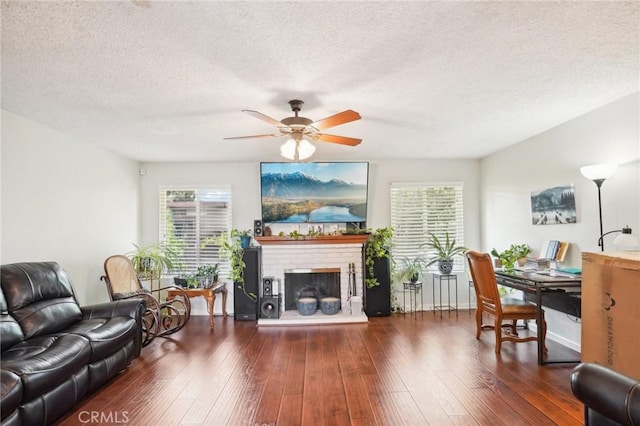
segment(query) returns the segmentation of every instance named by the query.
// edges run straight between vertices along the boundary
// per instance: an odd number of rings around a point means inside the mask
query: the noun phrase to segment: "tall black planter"
[[[379,317],[391,315],[391,274],[390,259],[383,257],[381,258],[374,258],[374,274],[380,285],[370,288],[365,287],[364,294],[364,311],[368,317]],[[366,278],[371,278],[367,267],[366,274]]]
[[[259,311],[257,298],[259,294],[259,288],[261,281],[262,274],[261,263],[261,247],[251,247],[244,250],[243,259],[246,265],[244,271],[244,285],[241,283],[234,282],[234,320],[257,320]]]

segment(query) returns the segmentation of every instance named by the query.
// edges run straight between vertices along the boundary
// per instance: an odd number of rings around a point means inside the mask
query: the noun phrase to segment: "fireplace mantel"
[[[369,234],[340,234],[338,235],[301,236],[297,238],[286,236],[270,236],[254,237],[257,242],[261,245],[294,245],[305,244],[309,245],[316,244],[363,244],[368,240]]]

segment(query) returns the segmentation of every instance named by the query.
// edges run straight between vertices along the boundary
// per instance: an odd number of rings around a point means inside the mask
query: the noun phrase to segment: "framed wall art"
[[[558,186],[534,192],[531,193],[531,201],[532,223],[534,225],[569,224],[576,223],[576,211],[574,185],[570,184],[568,185]]]

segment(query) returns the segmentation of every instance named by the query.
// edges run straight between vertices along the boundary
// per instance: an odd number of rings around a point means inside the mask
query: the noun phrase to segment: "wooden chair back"
[[[478,307],[490,313],[494,314],[501,311],[501,301],[492,260],[488,253],[482,253],[475,251],[468,251],[466,255],[470,269],[472,279],[476,293]]]

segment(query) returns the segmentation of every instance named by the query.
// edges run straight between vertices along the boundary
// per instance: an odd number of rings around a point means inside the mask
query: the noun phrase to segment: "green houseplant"
[[[241,231],[235,228],[230,231],[223,233],[218,237],[217,242],[219,246],[220,255],[228,259],[230,263],[230,270],[228,278],[232,280],[237,287],[248,297],[253,301],[257,301],[257,294],[251,292],[247,292],[244,283],[244,270],[246,265],[243,259],[244,252],[244,248],[242,244],[242,238],[252,231]]]
[[[134,244],[135,249],[125,255],[131,260],[134,269],[140,280],[146,281],[159,279],[164,272],[172,269],[175,256],[170,250],[158,243],[145,246],[141,246]]]
[[[525,258],[531,251],[530,247],[526,244],[511,244],[509,248],[499,253],[494,247],[491,251],[490,254],[500,261],[500,263],[504,271],[509,272],[514,270],[516,262],[520,259]]]
[[[247,249],[250,245],[252,234],[252,229],[240,230],[235,229],[231,231],[236,234],[234,235],[240,239],[240,244],[242,249]]]
[[[374,267],[376,259],[383,258],[391,259],[391,241],[393,234],[393,227],[377,228],[374,232],[370,232],[365,248],[365,262],[366,274],[365,283],[368,289],[381,285],[375,275]]]
[[[451,274],[453,267],[453,258],[456,256],[462,256],[469,248],[456,244],[455,238],[451,238],[448,232],[446,232],[444,241],[442,241],[434,234],[430,232],[428,242],[420,246],[426,246],[436,253],[427,261],[427,267],[437,263],[439,271],[443,274]]]
[[[216,264],[202,265],[198,267],[194,275],[199,286],[204,288],[208,288],[218,281],[219,271],[219,265],[217,262]]]
[[[417,282],[424,274],[424,272],[428,265],[428,262],[423,257],[417,256],[412,258],[405,256],[400,259],[395,276],[398,281],[403,282],[409,281],[413,283]]]

